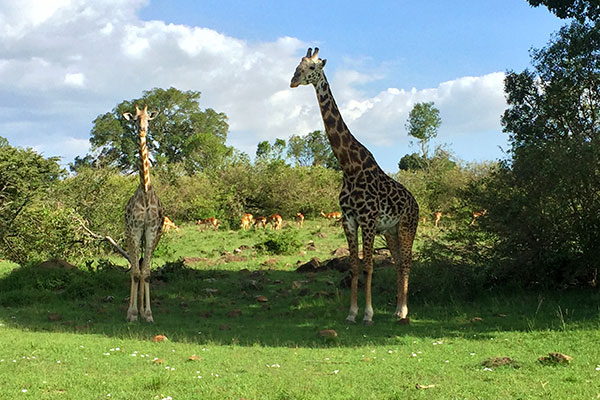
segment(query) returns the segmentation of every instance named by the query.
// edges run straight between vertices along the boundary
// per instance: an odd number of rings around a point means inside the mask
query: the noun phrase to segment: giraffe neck
[[[145,132],[141,131],[139,137],[140,143],[140,156],[141,160],[140,173],[140,185],[144,188],[144,192],[148,192],[150,188],[150,168],[149,155],[146,141],[146,137]]]
[[[363,167],[377,165],[370,151],[364,146],[351,134],[340,113],[326,78],[323,74],[323,79],[315,85],[318,100],[327,135],[333,151],[345,175],[354,175],[360,171]]]

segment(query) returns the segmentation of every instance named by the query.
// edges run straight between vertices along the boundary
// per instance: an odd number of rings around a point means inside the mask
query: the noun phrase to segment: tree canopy
[[[182,163],[187,174],[219,167],[232,153],[232,149],[225,145],[228,131],[227,117],[223,113],[219,113],[210,108],[202,111],[199,104],[200,92],[192,91],[183,92],[174,88],[164,89],[156,88],[145,92],[141,98],[121,102],[110,112],[98,116],[94,121],[90,140],[95,156],[88,156],[75,160],[75,168],[82,164],[93,165],[97,163],[114,166],[125,172],[134,170],[137,164],[139,144],[135,124],[122,117],[123,112],[130,112],[137,105],[147,105],[149,110],[159,111],[158,116],[150,123],[147,144],[152,159],[159,165]]]
[[[409,135],[419,140],[423,157],[427,160],[428,154],[428,142],[437,136],[437,132],[441,124],[441,120],[438,109],[434,107],[434,102],[427,102],[423,103],[416,103],[410,112],[407,122],[405,126]]]
[[[558,17],[562,19],[571,18],[575,18],[581,22],[585,21],[586,18],[593,21],[597,20],[600,16],[600,2],[597,0],[527,0],[531,6],[536,7],[543,5],[545,6]]]
[[[304,166],[323,166],[334,169],[339,170],[339,164],[332,150],[328,139],[324,131],[318,130],[303,136],[295,135],[291,136],[288,142],[288,156],[295,161],[297,165]]]
[[[505,89],[509,106],[502,118],[503,130],[509,134],[512,159],[507,162],[488,187],[489,203],[495,209],[489,219],[496,219],[494,227],[501,239],[500,246],[509,257],[516,257],[518,267],[533,266],[544,274],[556,282],[566,282],[583,276],[597,266],[596,260],[600,257],[600,243],[597,239],[600,230],[600,24],[574,22],[562,28],[546,47],[532,52],[533,71],[510,72],[505,79]]]

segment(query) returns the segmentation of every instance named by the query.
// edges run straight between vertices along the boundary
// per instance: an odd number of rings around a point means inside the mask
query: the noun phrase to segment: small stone
[[[162,342],[167,340],[167,337],[164,335],[158,334],[160,335],[155,335],[152,340],[154,342]]]
[[[332,329],[325,329],[327,330],[323,330],[319,331],[319,335],[322,337],[329,338],[337,337],[338,335],[336,331]]]

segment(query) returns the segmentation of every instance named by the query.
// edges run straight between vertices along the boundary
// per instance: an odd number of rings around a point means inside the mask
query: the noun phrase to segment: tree
[[[423,158],[428,159],[428,142],[437,136],[437,132],[441,123],[441,119],[439,115],[439,110],[434,107],[434,102],[429,102],[427,103],[416,103],[410,112],[407,122],[405,126],[409,135],[419,140]]]
[[[498,250],[503,258],[512,259],[521,276],[533,281],[562,285],[589,280],[600,256],[600,244],[597,240],[600,230],[600,21],[594,24],[574,22],[570,25],[563,27],[545,48],[532,51],[533,71],[526,70],[520,73],[509,72],[504,83],[509,106],[502,118],[503,130],[508,133],[512,159],[507,161],[488,184],[487,198],[490,226],[499,236]]]
[[[293,135],[288,142],[288,155],[295,161],[297,165],[304,166],[323,166],[338,170],[340,169],[339,165],[332,150],[328,139],[324,131],[316,130],[304,136]]]
[[[92,147],[99,155],[94,158],[85,157],[75,161],[74,168],[78,165],[93,165],[98,164],[116,166],[123,172],[129,172],[136,168],[138,157],[138,135],[134,124],[124,119],[122,114],[133,109],[135,105],[148,105],[149,110],[158,110],[159,114],[152,122],[149,129],[147,143],[151,157],[158,166],[182,162],[187,173],[191,174],[197,171],[216,169],[232,154],[232,149],[225,145],[228,131],[227,117],[222,113],[218,113],[212,109],[201,110],[199,104],[200,92],[192,91],[183,92],[174,88],[164,89],[156,88],[145,92],[141,98],[121,102],[110,112],[98,116],[94,121],[90,140]]]
[[[398,164],[399,170],[410,171],[422,170],[427,168],[427,160],[415,152],[411,154],[407,154],[401,158]]]
[[[45,207],[40,203],[48,198],[49,189],[63,176],[64,171],[58,164],[58,158],[44,158],[31,149],[22,149],[3,144],[0,148],[0,215],[0,252],[2,256],[16,262],[26,262],[32,254],[41,254],[44,249],[52,248],[54,244],[58,244],[64,232],[60,231],[60,226],[65,226],[59,220],[64,221],[64,218],[57,218],[60,211],[55,207]],[[42,239],[46,240],[43,234],[46,227],[51,231],[52,225],[56,225],[54,232],[58,232],[59,239],[41,243]]]
[[[268,141],[264,141],[260,142],[257,146],[256,155],[258,160],[263,160],[271,162],[274,161],[280,161],[284,160],[284,153],[286,149],[286,144],[285,140],[277,138],[272,146]]]
[[[1,136],[0,137],[0,147],[4,147],[9,146],[9,143],[7,139]]]
[[[592,21],[597,20],[600,16],[600,2],[597,0],[527,0],[531,6],[536,7],[543,5],[545,6],[558,17],[562,19],[570,18],[574,18],[581,22],[584,22],[586,18]]]

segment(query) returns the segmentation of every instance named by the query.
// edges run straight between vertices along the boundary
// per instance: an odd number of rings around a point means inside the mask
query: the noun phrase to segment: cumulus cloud
[[[85,155],[92,122],[97,115],[109,111],[122,100],[139,97],[142,91],[157,87],[202,91],[201,105],[228,114],[230,127],[229,144],[252,154],[260,140],[271,140],[323,128],[314,90],[308,87],[289,89],[289,83],[294,70],[308,44],[297,38],[283,36],[272,42],[252,42],[226,35],[204,27],[195,27],[139,19],[138,10],[147,4],[147,0],[24,0],[18,1],[0,0],[0,45],[3,55],[0,65],[0,135],[7,137],[12,144],[40,149],[48,156],[60,155],[67,164],[77,155]],[[408,141],[404,127],[408,113],[416,101],[434,101],[441,112],[443,121],[440,139],[450,139],[458,135],[499,130],[499,116],[505,106],[502,91],[503,73],[461,78],[440,84],[437,88],[418,90],[386,87],[373,96],[366,96],[360,86],[375,83],[382,76],[375,67],[371,73],[363,67],[360,72],[348,68],[330,71],[333,91],[346,121],[363,143],[376,148],[403,145]]]

